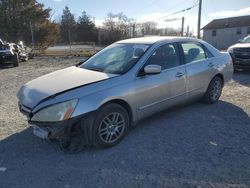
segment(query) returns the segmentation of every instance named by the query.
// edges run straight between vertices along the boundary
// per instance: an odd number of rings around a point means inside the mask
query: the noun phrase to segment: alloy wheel
[[[222,87],[222,83],[218,80],[217,79],[214,83],[212,88],[210,94],[211,99],[214,101],[218,100],[218,99],[220,96]]]
[[[113,112],[104,117],[100,124],[99,129],[99,136],[103,142],[110,144],[115,142],[116,141],[122,136],[124,131],[125,131],[125,120],[124,116],[120,113],[116,112]]]

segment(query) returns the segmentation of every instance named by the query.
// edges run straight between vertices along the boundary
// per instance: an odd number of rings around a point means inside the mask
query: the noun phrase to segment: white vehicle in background
[[[229,52],[233,60],[233,64],[235,69],[246,69],[250,70],[250,35],[246,37],[242,40],[239,40],[239,43],[235,44],[236,45],[231,46],[228,48],[228,52]]]

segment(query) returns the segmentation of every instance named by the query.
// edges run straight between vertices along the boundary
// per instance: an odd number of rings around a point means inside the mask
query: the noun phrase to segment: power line
[[[160,20],[168,17],[171,16],[178,14],[182,12],[184,12],[190,10],[195,7],[199,5],[200,4],[196,4],[192,6],[181,10],[179,11],[177,11],[173,13],[169,14],[165,16],[154,19],[153,19],[147,22],[151,22],[156,20]]]
[[[175,12],[166,16],[161,17],[160,19],[162,19],[176,14],[187,11],[199,5],[197,4],[195,5],[194,5],[188,8]]]
[[[187,0],[185,0],[180,2],[179,2],[175,4],[170,8],[163,10],[164,12],[169,11],[171,11],[175,9],[175,7],[179,7],[181,5],[185,2],[187,2]],[[193,3],[196,4],[198,3]]]
[[[171,11],[175,9],[175,7],[178,7],[185,2],[187,2],[187,0],[184,0],[175,4],[169,8],[163,10],[162,12]],[[152,5],[161,2],[159,0],[155,0],[153,1],[149,4],[147,4],[149,5],[143,8],[139,9],[138,8],[139,12],[147,8]],[[196,4],[198,3],[193,3]]]

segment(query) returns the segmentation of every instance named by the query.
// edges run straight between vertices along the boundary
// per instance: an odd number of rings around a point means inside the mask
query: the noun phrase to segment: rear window
[[[199,61],[207,59],[206,58],[206,54],[203,48],[200,44],[192,43],[186,42],[188,43],[182,43],[181,45],[183,50],[185,61],[186,63],[190,63]]]

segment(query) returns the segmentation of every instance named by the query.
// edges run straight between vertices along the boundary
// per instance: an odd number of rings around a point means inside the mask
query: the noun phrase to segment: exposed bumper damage
[[[71,119],[66,121],[54,122],[37,122],[29,121],[29,123],[32,127],[33,129],[33,133],[37,136],[43,139],[60,139],[60,138],[65,136],[67,133],[77,121],[77,118],[73,118]]]
[[[38,137],[43,139],[47,139],[52,141],[58,141],[62,150],[66,152],[73,153],[79,151],[80,151],[85,148],[93,145],[92,132],[92,125],[94,121],[95,115],[95,111],[86,114],[63,121],[57,122],[40,122],[28,121],[28,122],[31,126],[33,129],[33,133]],[[23,112],[23,110],[19,110],[25,115],[28,116],[28,114]]]

